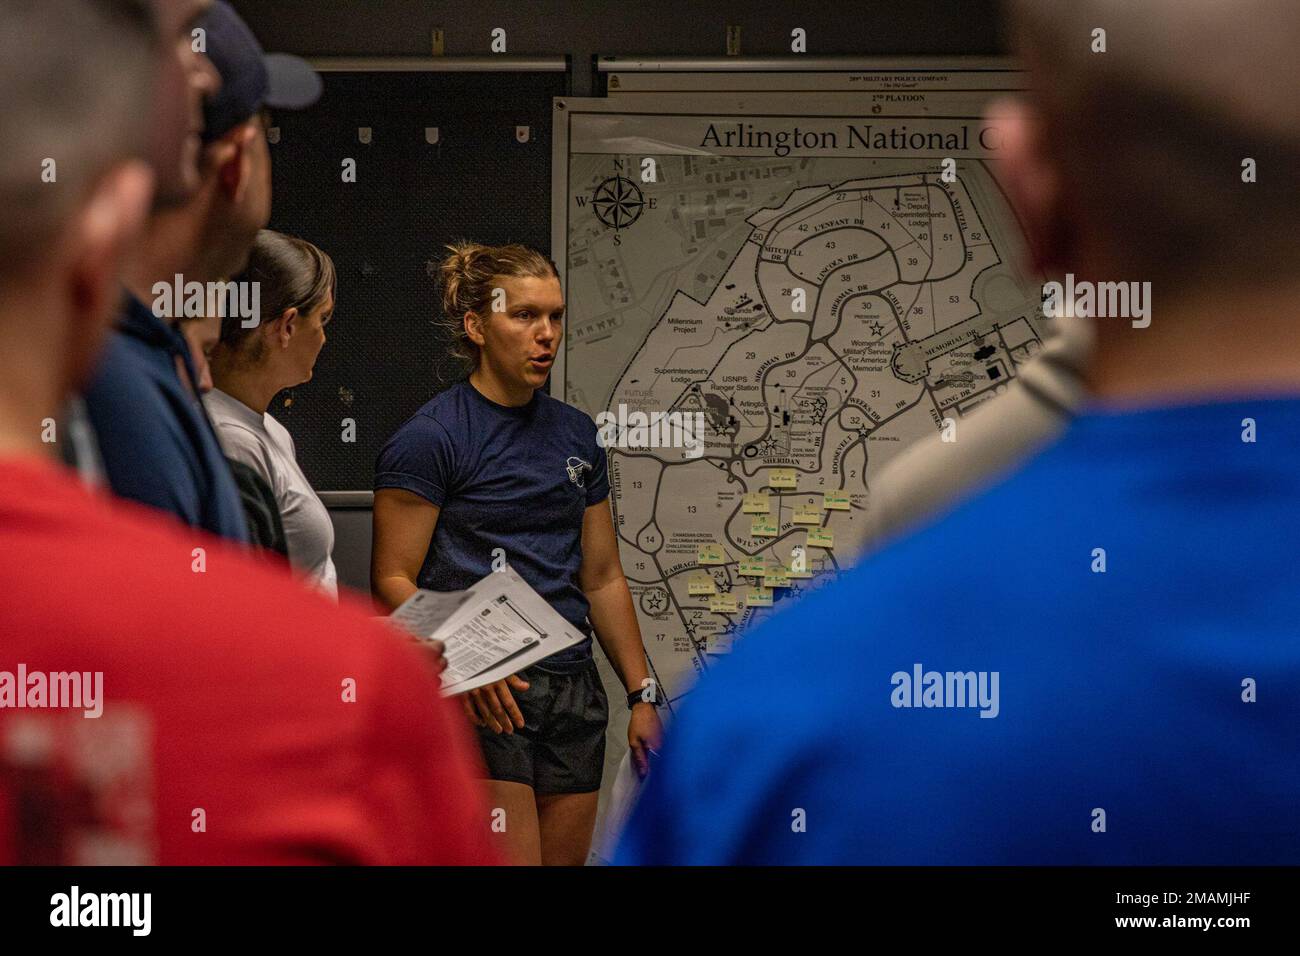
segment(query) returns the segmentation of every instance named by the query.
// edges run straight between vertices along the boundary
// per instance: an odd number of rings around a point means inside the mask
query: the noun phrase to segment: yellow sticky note
[[[839,491],[829,491],[824,494],[823,499],[823,507],[827,510],[851,510],[850,496],[847,492]]]
[[[834,534],[832,530],[824,528],[814,528],[808,530],[807,539],[807,546],[828,549],[833,549]]]
[[[716,543],[710,543],[705,545],[701,545],[698,550],[698,564],[703,565],[722,565],[726,563],[726,556],[721,546]]]
[[[822,518],[822,513],[814,507],[808,506],[799,506],[793,511],[792,522],[796,524],[809,524],[820,525]]]
[[[746,597],[746,606],[753,607],[769,607],[773,605],[773,593],[770,588],[762,587],[752,587],[748,589]]]
[[[760,577],[765,574],[765,564],[763,560],[759,559],[742,559],[739,563],[739,568],[738,573],[742,576],[755,576]]]
[[[765,576],[762,583],[762,588],[768,590],[780,587],[790,588],[790,579],[788,574],[777,571],[769,570]]]
[[[763,516],[757,516],[752,519],[750,533],[752,537],[778,537],[778,527],[775,521],[769,517]]]
[[[729,594],[716,594],[711,596],[709,600],[709,611],[713,613],[737,613],[739,609],[736,594],[727,593]]]
[[[768,477],[768,485],[772,488],[787,490],[793,490],[797,488],[797,473],[796,469],[788,467],[770,469]]]
[[[765,492],[751,492],[744,495],[742,501],[742,513],[751,514],[768,514],[770,510],[770,496]]]
[[[693,576],[689,579],[688,590],[689,595],[694,596],[703,596],[716,594],[717,589],[716,584],[711,575],[703,574]]]

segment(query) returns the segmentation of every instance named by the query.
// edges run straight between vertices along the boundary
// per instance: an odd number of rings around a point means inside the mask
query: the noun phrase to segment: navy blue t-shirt
[[[1055,444],[999,483],[775,615],[739,640],[735,653],[706,674],[684,702],[615,857],[629,864],[1222,865],[1300,863],[1300,567],[1300,399],[1259,399],[1184,407],[1085,414]],[[972,692],[947,674],[988,675]]]
[[[128,295],[123,316],[110,338],[97,371],[85,394],[86,409],[97,437],[107,479],[115,494],[173,514],[187,524],[238,542],[248,542],[248,528],[239,492],[206,411],[193,390],[182,383],[177,362],[183,366],[191,384],[197,381],[185,337],[132,295]]]
[[[578,584],[583,519],[586,508],[607,499],[609,488],[605,450],[598,445],[596,425],[588,415],[539,391],[526,406],[503,407],[484,396],[465,380],[440,393],[397,430],[380,454],[376,468],[375,489],[396,488],[412,492],[440,508],[437,525],[417,581],[421,588],[440,591],[464,590],[492,571],[493,549],[502,549],[506,561],[566,620],[586,632],[589,603]],[[585,660],[591,656],[591,639],[547,658],[552,662]]]

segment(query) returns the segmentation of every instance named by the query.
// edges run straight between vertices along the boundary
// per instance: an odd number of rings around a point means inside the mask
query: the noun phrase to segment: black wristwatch
[[[655,707],[660,707],[660,702],[657,691],[657,685],[651,685],[647,688],[639,689],[628,694],[627,702],[630,711],[637,703],[647,703]],[[652,691],[648,700],[643,697],[646,689],[650,689]]]

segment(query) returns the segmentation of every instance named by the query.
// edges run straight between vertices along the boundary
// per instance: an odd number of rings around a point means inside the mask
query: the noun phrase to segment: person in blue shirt
[[[1086,369],[1086,405],[1054,443],[830,583],[809,592],[740,639],[733,657],[709,672],[686,699],[615,855],[625,864],[1300,864],[1300,568],[1293,551],[1300,532],[1300,194],[1291,178],[1300,157],[1300,119],[1291,101],[1300,70],[1289,46],[1300,33],[1300,15],[1292,4],[1249,0],[1234,5],[1027,0],[1011,7],[1031,93],[992,108],[999,176],[1025,228],[1036,271],[1092,284],[1149,282],[1146,312],[1093,308],[1096,349]],[[1092,29],[1105,23],[1110,52],[1090,53]],[[1259,179],[1243,178],[1243,156],[1258,164]]]
[[[247,527],[239,494],[208,419],[197,399],[192,383],[197,381],[186,340],[174,326],[154,314],[144,303],[128,293],[125,313],[108,341],[99,367],[85,394],[86,407],[99,444],[106,477],[114,493],[170,513],[187,524],[236,541],[247,542]]]
[[[270,214],[270,158],[265,136],[264,106],[301,108],[319,96],[319,79],[303,61],[288,57],[266,58],[248,28],[227,3],[207,4],[196,24],[205,31],[207,56],[194,54],[188,32],[176,48],[185,53],[195,117],[193,133],[203,132],[194,188],[160,192],[137,256],[125,269],[126,300],[123,313],[84,395],[87,415],[97,438],[105,478],[115,494],[170,513],[187,524],[239,542],[248,542],[248,526],[238,489],[199,397],[198,378],[187,341],[177,327],[178,319],[194,316],[174,289],[198,282],[204,290],[241,270],[258,230],[266,225]],[[209,295],[202,296],[206,307],[215,304]]]
[[[442,391],[400,427],[381,452],[376,466],[371,587],[378,603],[392,610],[421,588],[444,591],[465,589],[505,562],[577,629],[596,636],[628,693],[630,749],[642,774],[661,734],[641,636],[621,563],[610,510],[606,455],[590,416],[546,394],[545,386],[563,334],[564,299],[554,263],[537,251],[518,244],[493,247],[463,242],[453,245],[441,265],[444,313],[461,355],[473,366],[468,378]],[[603,767],[609,707],[588,639],[492,685],[460,696],[467,715],[476,726],[489,780],[491,806],[505,811],[502,850],[507,859],[523,864],[582,865],[590,849]]]

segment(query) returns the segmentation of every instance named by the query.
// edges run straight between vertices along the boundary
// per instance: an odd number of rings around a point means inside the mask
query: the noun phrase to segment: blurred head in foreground
[[[0,13],[0,83],[6,94],[0,116],[0,205],[6,212],[0,219],[0,423],[24,436],[8,435],[5,443],[41,444],[32,413],[52,413],[63,396],[89,372],[118,299],[118,267],[140,228],[152,196],[153,176],[145,160],[151,116],[140,106],[152,97],[156,26],[149,4],[136,0],[10,0]]]
[[[1053,280],[1083,281],[1098,292],[1092,311],[1098,347],[1087,375],[1091,391],[1101,400],[1120,404],[1183,397],[1288,392],[1300,384],[1300,335],[1285,306],[1300,283],[1300,195],[1291,178],[1300,164],[1300,117],[1293,96],[1300,83],[1300,10],[1287,0],[1157,0],[1136,4],[1115,0],[1009,0],[1009,21],[1016,51],[1028,72],[1028,93],[994,105],[989,119],[1000,127],[997,171],[1025,229],[1033,266]],[[1145,295],[1145,317],[1131,321],[1133,310],[1102,310],[1102,295]]]

